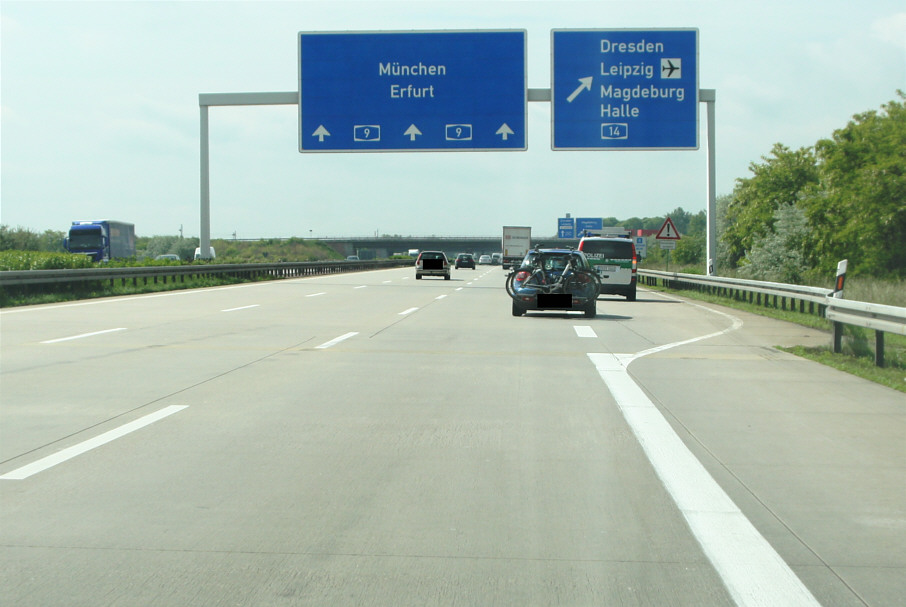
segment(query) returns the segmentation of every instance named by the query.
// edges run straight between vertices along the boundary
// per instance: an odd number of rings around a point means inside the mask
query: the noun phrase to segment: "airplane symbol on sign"
[[[662,77],[666,79],[675,79],[681,77],[681,60],[677,59],[661,59],[661,63]],[[673,61],[677,61],[678,65],[674,65]],[[674,76],[674,72],[678,72],[680,73]],[[666,75],[662,74],[667,71]]]

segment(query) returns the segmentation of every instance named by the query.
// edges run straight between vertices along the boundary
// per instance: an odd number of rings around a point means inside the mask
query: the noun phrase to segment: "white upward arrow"
[[[502,136],[503,141],[507,141],[509,135],[515,135],[514,131],[505,123],[495,132],[496,134]]]
[[[579,81],[581,83],[579,87],[573,91],[571,95],[566,100],[571,103],[583,90],[591,90],[591,86],[593,77],[586,77],[584,78],[580,78]]]
[[[409,128],[404,132],[404,135],[409,136],[411,141],[415,141],[416,136],[422,135],[422,132],[412,123]]]
[[[313,134],[314,137],[318,137],[319,142],[323,142],[325,136],[330,136],[330,134],[324,126],[320,125]]]

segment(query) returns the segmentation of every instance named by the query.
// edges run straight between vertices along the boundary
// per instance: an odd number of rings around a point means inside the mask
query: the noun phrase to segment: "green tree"
[[[809,147],[793,151],[779,143],[772,148],[771,156],[762,157],[763,164],[751,163],[749,169],[754,174],[752,178],[738,179],[726,212],[727,225],[721,236],[727,248],[728,263],[735,267],[758,238],[763,237],[772,229],[775,211],[783,205],[795,204],[815,190],[819,174],[813,150]]]
[[[772,230],[757,239],[751,248],[747,251],[744,264],[740,270],[740,275],[747,278],[795,284],[802,283],[808,267],[805,254],[807,238],[810,230],[804,210],[793,204],[786,204],[775,210]]]
[[[682,207],[678,207],[671,212],[666,217],[670,217],[678,232],[682,235],[689,233],[689,226],[693,215],[686,211]]]
[[[832,138],[819,141],[815,147],[820,169],[821,189],[803,201],[812,230],[809,260],[822,271],[831,272],[839,259],[849,259],[851,271],[872,275],[893,275],[906,276],[906,107],[903,102],[892,101],[882,106],[882,112],[871,111],[855,115],[845,128],[835,131]],[[900,100],[906,100],[904,93],[898,90]]]
[[[39,251],[41,242],[39,236],[35,233],[25,228],[19,226],[14,229],[10,229],[8,225],[0,225],[0,250]]]

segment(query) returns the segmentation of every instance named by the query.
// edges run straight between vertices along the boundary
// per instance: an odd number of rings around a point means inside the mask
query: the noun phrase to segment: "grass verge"
[[[669,289],[665,287],[645,285],[647,289],[678,294],[682,296],[801,325],[826,332],[828,336],[828,345],[824,347],[811,347],[797,346],[789,348],[779,348],[785,351],[906,393],[906,337],[893,334],[885,334],[885,368],[877,367],[874,362],[875,358],[873,331],[851,326],[845,326],[842,352],[836,355],[831,349],[831,322],[817,315],[753,304],[691,290]]]

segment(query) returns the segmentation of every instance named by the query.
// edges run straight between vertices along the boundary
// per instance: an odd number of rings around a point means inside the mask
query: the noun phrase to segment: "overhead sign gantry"
[[[300,152],[427,151],[503,151],[527,149],[527,102],[552,102],[551,143],[553,150],[639,150],[698,149],[698,102],[708,103],[708,273],[713,274],[716,254],[714,116],[715,90],[698,90],[698,29],[675,30],[551,30],[552,89],[527,89],[526,30],[485,30],[422,32],[299,32],[297,39],[299,88],[295,91],[270,93],[199,93],[200,123],[200,249],[210,249],[210,208],[208,107],[217,106],[298,104]]]

